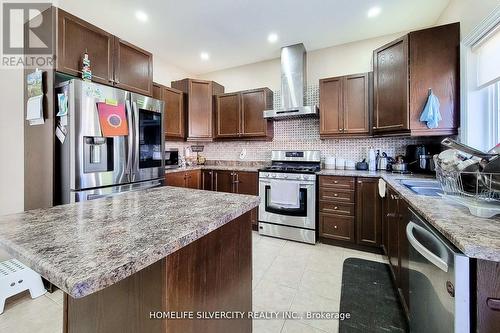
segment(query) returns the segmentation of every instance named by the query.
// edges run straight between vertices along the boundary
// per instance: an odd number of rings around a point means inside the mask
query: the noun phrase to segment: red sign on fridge
[[[124,136],[128,135],[128,126],[127,119],[125,111],[125,104],[111,105],[106,103],[98,102],[97,106],[99,118],[102,134],[105,137]]]

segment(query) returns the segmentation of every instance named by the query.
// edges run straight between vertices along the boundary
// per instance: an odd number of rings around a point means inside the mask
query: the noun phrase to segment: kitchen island
[[[251,320],[245,318],[229,320],[191,320],[188,314],[182,319],[156,319],[159,313],[169,313],[178,317],[180,312],[201,311],[251,311],[252,274],[250,210],[258,206],[259,197],[166,187],[143,191],[129,192],[109,198],[36,210],[0,217],[0,245],[13,256],[37,272],[65,292],[64,317],[64,332],[236,332],[251,332]]]

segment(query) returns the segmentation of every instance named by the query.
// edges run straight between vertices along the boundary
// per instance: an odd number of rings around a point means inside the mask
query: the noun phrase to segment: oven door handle
[[[315,183],[313,182],[300,182],[299,186],[302,188],[305,187],[310,187],[315,185]],[[260,180],[259,182],[263,184],[270,185],[271,183],[271,181],[265,180]],[[285,179],[284,181],[286,181]]]
[[[420,253],[423,257],[429,261],[437,267],[445,272],[448,272],[448,263],[442,258],[436,255],[429,250],[415,238],[414,231],[416,231],[424,235],[429,241],[433,242],[436,247],[442,247],[442,243],[437,238],[424,228],[410,221],[406,227],[406,231],[407,237],[409,242],[416,251]]]

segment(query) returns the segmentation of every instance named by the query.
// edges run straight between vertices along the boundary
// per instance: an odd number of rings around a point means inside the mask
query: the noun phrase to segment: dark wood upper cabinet
[[[414,136],[450,135],[456,134],[459,126],[459,79],[460,68],[459,59],[459,23],[454,23],[413,32],[375,50],[373,55],[374,77],[374,112],[373,129],[375,134],[387,135],[408,134]],[[419,119],[428,97],[430,88],[439,99],[440,103],[440,112],[443,118],[437,129],[430,129]]]
[[[81,77],[82,59],[86,50],[91,61],[92,79],[93,81],[104,84],[113,84],[114,80],[113,58],[114,48],[114,36],[107,32],[83,20],[58,8],[57,12],[58,30],[56,54],[56,71],[66,73],[74,76]]]
[[[224,93],[224,87],[217,83],[212,81],[199,80],[193,79],[185,79],[172,82],[172,87],[185,93],[186,97],[184,103],[185,114],[187,115],[187,141],[213,141],[214,108],[214,95],[220,94]]]
[[[228,93],[221,95],[216,96],[217,103],[216,120],[216,138],[234,137],[239,135],[241,131],[240,115],[241,103],[241,95],[238,93]]]
[[[263,110],[272,109],[273,105],[273,92],[268,88],[262,88],[258,89],[243,91],[241,93],[241,134],[245,137],[263,137],[272,138],[273,134],[273,121],[263,118]]]
[[[405,36],[374,51],[374,57],[373,61],[374,71],[374,132],[393,131],[400,131],[408,129],[408,112],[409,108],[408,99],[408,57],[407,53],[408,49],[408,37]]]
[[[182,91],[172,88],[167,87],[153,82],[153,97],[164,101],[164,125],[165,139],[171,141],[185,140],[185,111],[183,106],[184,100],[184,95]]]
[[[55,51],[56,55],[56,71],[79,77],[81,77],[82,61],[85,52],[87,51],[91,63],[92,81],[103,84],[110,85],[149,96],[153,95],[153,67],[152,54],[117,37],[83,20],[60,9],[57,9],[57,46]]]
[[[334,78],[321,79],[319,84],[320,104],[320,135],[323,136],[337,135],[341,133],[343,120],[342,93],[342,77],[336,77]]]
[[[235,138],[242,139],[246,138],[251,139],[270,139],[273,135],[273,121],[263,118],[263,111],[272,108],[273,98],[273,94],[271,90],[267,88],[256,89],[223,94],[216,97],[216,137],[220,139],[226,139]]]
[[[379,197],[378,184],[378,178],[358,178],[356,184],[356,222],[357,228],[356,239],[358,244],[373,246],[380,246],[382,237],[381,228],[381,201]]]
[[[320,81],[320,138],[359,136],[366,136],[370,135],[370,98],[371,74],[367,73],[346,76],[322,79]]]
[[[129,43],[116,37],[114,43],[115,66],[114,75],[115,86],[130,91],[150,96],[152,95],[153,71],[152,55],[151,53]]]

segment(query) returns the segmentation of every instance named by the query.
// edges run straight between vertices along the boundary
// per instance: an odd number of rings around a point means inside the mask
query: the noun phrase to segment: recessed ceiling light
[[[381,12],[381,8],[377,6],[370,8],[367,13],[367,15],[370,19],[371,18],[378,16]]]
[[[278,35],[276,33],[272,33],[268,35],[267,39],[269,43],[275,43],[278,39]]]
[[[136,11],[135,15],[138,20],[142,22],[146,22],[148,19],[148,17],[146,13],[142,11]]]
[[[200,54],[200,58],[205,61],[209,59],[210,57],[210,55],[206,52],[201,52]]]

